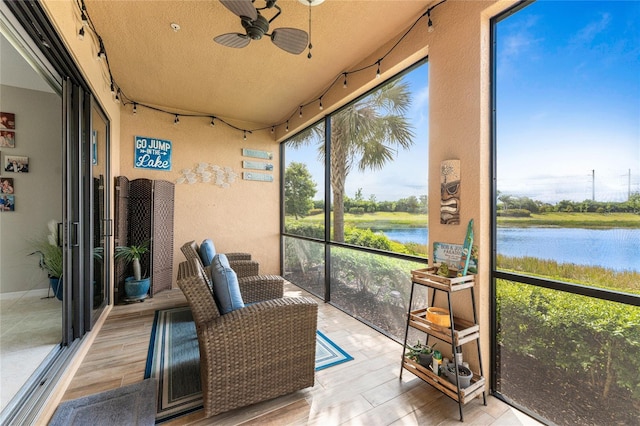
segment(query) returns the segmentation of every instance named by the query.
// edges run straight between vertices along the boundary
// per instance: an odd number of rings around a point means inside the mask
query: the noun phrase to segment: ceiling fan
[[[241,19],[241,23],[246,33],[228,33],[220,35],[214,38],[214,41],[224,46],[236,48],[242,48],[247,46],[251,40],[259,40],[264,36],[269,36],[274,44],[280,48],[292,54],[299,54],[303,52],[307,46],[309,38],[307,32],[294,28],[278,28],[269,33],[269,25],[281,14],[281,9],[276,3],[277,0],[265,0],[265,5],[257,9],[253,4],[255,0],[219,0],[223,5]],[[277,13],[270,19],[265,18],[260,11],[271,9],[277,9]]]

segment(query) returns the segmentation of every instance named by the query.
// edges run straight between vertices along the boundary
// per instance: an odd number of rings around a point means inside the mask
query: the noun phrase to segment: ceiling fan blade
[[[292,54],[299,54],[303,52],[307,46],[308,42],[308,34],[302,30],[294,28],[279,28],[272,31],[271,38],[273,43],[280,48]]]
[[[220,2],[232,12],[240,17],[246,17],[252,20],[257,19],[257,11],[253,4],[251,0],[220,0]]]
[[[249,44],[251,40],[246,34],[234,33],[226,33],[218,36],[214,38],[214,41],[220,44],[228,47],[237,48],[241,48],[245,47]]]

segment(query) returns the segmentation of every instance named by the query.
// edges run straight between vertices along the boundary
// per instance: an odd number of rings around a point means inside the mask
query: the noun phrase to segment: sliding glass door
[[[108,260],[110,228],[109,207],[109,120],[93,96],[37,2],[0,2],[1,57],[0,90],[0,111],[5,120],[1,133],[0,159],[10,158],[12,166],[0,170],[2,184],[0,226],[0,360],[2,382],[0,424],[29,424],[38,414],[38,410],[56,385],[71,358],[78,349],[83,336],[91,329],[109,302]],[[51,258],[40,254],[46,252],[57,254],[58,264],[52,268]],[[13,161],[21,167],[13,168]]]

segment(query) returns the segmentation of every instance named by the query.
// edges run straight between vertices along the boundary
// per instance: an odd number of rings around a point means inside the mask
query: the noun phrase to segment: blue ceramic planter
[[[61,301],[63,300],[63,282],[62,278],[50,277],[49,278],[50,286],[54,293],[57,299]]]
[[[150,278],[144,278],[136,281],[134,277],[127,277],[125,280],[125,289],[126,299],[131,301],[134,300],[141,300],[146,298],[150,287]]]

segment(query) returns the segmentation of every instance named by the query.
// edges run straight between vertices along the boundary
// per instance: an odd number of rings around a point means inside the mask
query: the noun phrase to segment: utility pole
[[[631,199],[631,170],[629,167],[628,172],[628,201],[632,200]]]
[[[595,201],[595,169],[592,169],[592,201],[596,202]]]

